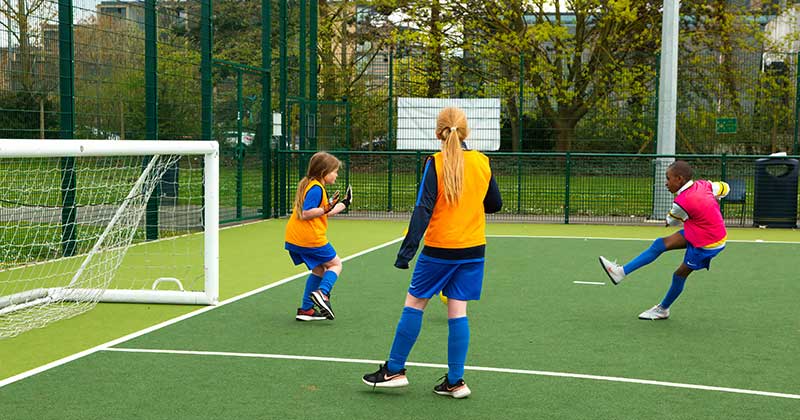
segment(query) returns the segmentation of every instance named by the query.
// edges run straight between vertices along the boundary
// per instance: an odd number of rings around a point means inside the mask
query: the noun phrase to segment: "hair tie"
[[[457,131],[457,127],[450,127],[451,132],[455,132]]]

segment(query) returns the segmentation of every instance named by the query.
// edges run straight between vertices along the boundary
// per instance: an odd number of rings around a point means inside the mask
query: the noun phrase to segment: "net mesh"
[[[161,289],[203,290],[203,237],[192,233],[202,231],[203,157],[163,155],[150,157],[128,156],[74,158],[74,165],[65,166],[65,158],[0,158],[0,312],[0,338],[11,337],[33,328],[80,314],[94,307],[106,289],[150,290],[158,278],[179,279],[180,283],[174,281],[157,283]]]

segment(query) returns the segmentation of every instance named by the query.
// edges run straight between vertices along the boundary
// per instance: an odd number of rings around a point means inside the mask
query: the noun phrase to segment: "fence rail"
[[[488,216],[492,220],[515,222],[630,224],[663,223],[665,214],[657,210],[670,203],[657,203],[659,195],[653,192],[665,188],[665,175],[657,172],[659,159],[684,159],[694,167],[694,179],[724,180],[736,188],[728,198],[721,201],[720,205],[728,226],[751,226],[765,224],[769,217],[758,218],[758,213],[777,211],[793,215],[797,222],[798,207],[797,172],[767,174],[771,179],[759,178],[757,167],[762,160],[796,166],[798,156],[776,158],[760,155],[685,155],[558,153],[489,153],[492,169],[501,191],[504,204],[501,212]],[[337,184],[330,189],[342,189],[349,184],[353,186],[356,200],[346,216],[364,218],[407,218],[413,209],[424,162],[429,154],[424,152],[334,152],[344,164]],[[304,167],[314,151],[278,151],[275,166],[287,184],[275,190],[276,215],[289,215],[297,182],[302,175],[299,169]],[[775,185],[788,187],[794,194],[785,194],[786,188],[775,190]]]

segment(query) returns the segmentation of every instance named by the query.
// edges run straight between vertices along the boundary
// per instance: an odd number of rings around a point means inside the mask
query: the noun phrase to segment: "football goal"
[[[219,156],[217,143],[212,141],[67,140],[0,140],[0,339],[83,313],[101,302],[130,302],[210,305],[218,301]]]

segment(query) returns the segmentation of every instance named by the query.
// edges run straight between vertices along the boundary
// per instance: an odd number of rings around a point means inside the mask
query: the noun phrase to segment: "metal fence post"
[[[145,0],[145,64],[144,68],[145,92],[145,137],[149,140],[158,140],[158,102],[157,53],[157,36],[155,0]],[[147,202],[145,216],[145,224],[146,238],[151,241],[159,238],[159,207],[161,183],[157,183],[155,189]],[[147,156],[143,163],[143,169],[151,158]]]
[[[393,95],[393,47],[390,47],[388,61],[389,65],[388,74],[388,105],[387,138],[387,150],[394,150],[397,148],[393,143]]]
[[[261,170],[262,182],[262,218],[268,218],[273,216],[271,201],[272,192],[270,179],[271,173],[273,124],[272,115],[272,78],[271,63],[272,59],[271,16],[271,8],[272,0],[262,0],[262,14],[261,18],[262,28],[261,46],[262,58],[262,67],[268,71],[261,74],[261,91],[262,95],[261,114],[261,126],[262,166]]]
[[[795,59],[796,61],[796,82],[795,97],[794,132],[793,155],[797,155],[800,154],[799,132],[800,124],[800,52],[798,52]]]
[[[243,172],[244,144],[242,143],[243,117],[244,110],[242,97],[243,95],[243,77],[241,69],[237,67],[236,72],[237,104],[237,143],[235,149],[236,169],[236,218],[239,219],[242,217],[243,191]]]
[[[393,171],[393,157],[390,153],[388,156],[388,162],[387,185],[388,190],[387,195],[388,200],[387,207],[387,211],[392,211],[392,183],[393,179],[392,175]]]
[[[306,8],[309,0],[299,0],[299,31],[298,36],[299,40],[298,75],[298,92],[297,96],[300,98],[299,105],[299,150],[307,150],[306,144],[307,130],[307,117],[306,113],[307,111],[306,102],[307,98],[306,83],[306,59],[307,47]]]
[[[571,156],[570,152],[566,152],[565,173],[565,190],[564,213],[564,224],[569,224],[570,204],[570,188],[571,166]]]
[[[213,112],[212,106],[213,102],[212,59],[212,34],[211,30],[212,8],[211,0],[201,0],[200,44],[201,48],[201,129],[203,140],[212,140]]]
[[[522,52],[520,52],[519,57],[519,92],[518,121],[517,134],[518,146],[517,150],[521,152],[523,149],[523,130],[524,112],[523,108],[524,104],[524,57]]]
[[[522,188],[522,170],[521,155],[517,155],[517,187],[518,185],[517,192],[517,214],[521,214],[521,210]]]
[[[61,113],[60,118],[60,135],[62,139],[74,139],[75,129],[74,74],[73,5],[72,0],[59,0],[58,4],[59,52],[59,69],[60,81],[59,88]],[[60,159],[61,175],[61,191],[62,199],[61,218],[62,236],[61,243],[63,256],[68,257],[75,255],[77,242],[76,205],[76,186],[75,157],[65,157]]]
[[[314,128],[311,133],[307,133],[310,143],[310,147],[313,151],[318,149],[317,138],[317,119],[318,107],[317,103],[318,97],[318,75],[317,71],[318,63],[318,48],[317,44],[318,32],[318,1],[310,1],[309,8],[309,68],[308,70],[309,84],[308,96],[310,101],[309,104],[310,109],[307,118],[312,118]]]
[[[280,36],[279,45],[279,108],[281,115],[281,139],[278,145],[278,149],[282,150],[286,150],[288,145],[291,140],[289,122],[287,101],[288,93],[288,83],[287,78],[288,56],[287,46],[288,40],[288,4],[288,0],[279,0],[279,32]],[[290,157],[290,153],[279,153],[278,160],[276,163],[276,176],[277,184],[275,190],[276,197],[275,204],[278,208],[278,216],[286,214],[286,173],[287,161]]]

